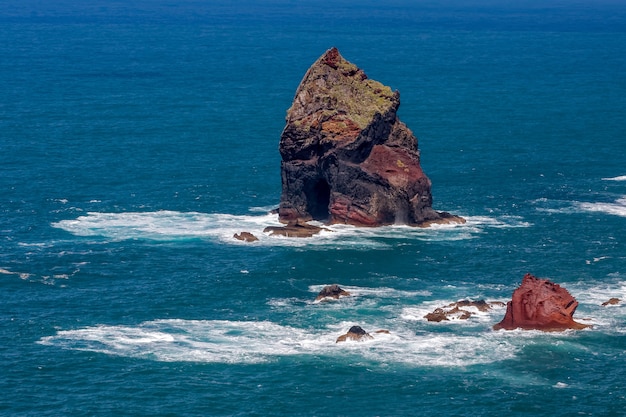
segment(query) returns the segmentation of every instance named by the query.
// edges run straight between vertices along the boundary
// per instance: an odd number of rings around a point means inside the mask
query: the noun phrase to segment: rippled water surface
[[[130,5],[99,1],[78,5],[57,0],[44,5],[29,1],[0,5],[0,187],[0,367],[0,416],[84,415],[576,415],[621,416],[626,406],[626,169],[624,165],[626,130],[626,11],[621,4],[602,3],[501,5],[486,2],[441,4],[401,1],[386,3],[338,1],[332,8],[320,1],[304,4],[282,2],[136,2]],[[374,79],[401,91],[400,117],[418,136],[423,168],[432,181],[435,208],[464,216],[468,223],[420,229],[400,226],[366,229],[335,225],[310,240],[267,236],[262,229],[279,223],[271,211],[280,200],[279,138],[295,89],[310,64],[332,45]],[[433,323],[423,318],[428,312],[462,299],[506,302],[527,272],[565,286],[580,303],[575,318],[592,328],[560,333],[491,330],[504,315],[504,306],[473,314],[470,319]],[[352,295],[332,302],[314,302],[321,287],[336,282]],[[335,343],[354,324],[374,336],[365,342]],[[245,244],[231,237],[242,230],[254,233],[260,241]],[[611,297],[622,299],[619,305],[601,306]]]

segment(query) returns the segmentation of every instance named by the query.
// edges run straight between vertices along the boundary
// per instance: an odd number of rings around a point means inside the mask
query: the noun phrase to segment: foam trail
[[[232,235],[248,229],[261,237],[263,228],[270,225],[275,226],[280,225],[276,216],[271,214],[253,216],[222,214],[209,214],[194,212],[181,212],[165,211],[147,212],[105,213],[91,212],[74,220],[62,220],[51,225],[64,230],[78,236],[88,236],[109,238],[115,240],[143,239],[152,240],[170,240],[196,238],[210,238],[234,240]]]
[[[607,181],[626,181],[626,175],[622,176],[620,176],[609,178],[602,178],[602,180]]]
[[[277,214],[248,215],[212,214],[193,212],[164,211],[151,212],[135,212],[113,213],[90,212],[73,220],[64,220],[52,223],[53,227],[62,229],[77,236],[105,238],[115,241],[136,239],[145,240],[167,241],[185,239],[212,239],[231,244],[237,244],[277,246],[296,246],[325,245],[370,248],[388,247],[396,240],[449,241],[473,239],[491,228],[506,228],[529,227],[530,225],[517,217],[492,218],[481,216],[469,216],[466,224],[434,225],[428,228],[421,228],[399,225],[370,228],[362,228],[345,225],[324,226],[326,230],[308,239],[270,236],[262,231],[268,226],[281,226]],[[259,242],[245,243],[233,239],[233,235],[244,231],[250,232],[258,238]]]
[[[9,275],[14,275],[18,276],[22,279],[27,279],[32,275],[28,273],[14,272],[11,271],[6,269],[0,268],[0,274]]]
[[[373,339],[363,342],[335,343],[336,338],[347,331],[351,323],[341,323],[325,329],[307,330],[276,324],[271,322],[182,320],[171,319],[145,322],[135,326],[96,326],[73,330],[59,331],[56,335],[44,337],[39,340],[39,344],[67,349],[90,351],[110,355],[168,362],[173,361],[215,363],[263,363],[294,355],[340,357],[344,360],[367,360],[377,364],[401,364],[405,366],[444,366],[453,367],[495,362],[514,357],[518,349],[514,344],[504,340],[493,332],[486,332],[469,335],[435,334],[417,335],[412,331],[404,329],[390,329],[392,334],[372,333]]]
[[[410,291],[398,290],[393,288],[381,287],[372,288],[368,287],[363,287],[344,285],[339,285],[340,287],[348,292],[353,296],[361,296],[393,298],[409,298],[419,296],[430,296],[432,293],[426,290],[414,291]],[[319,293],[327,284],[322,284],[320,285],[312,285],[308,287],[310,293]]]
[[[615,215],[623,217],[626,217],[626,197],[617,200],[613,203],[605,203],[601,202],[597,203],[592,203],[578,202],[574,204],[581,210],[592,212],[599,212],[607,214]]]

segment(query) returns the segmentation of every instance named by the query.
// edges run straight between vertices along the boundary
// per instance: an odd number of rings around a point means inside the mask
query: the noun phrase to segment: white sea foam
[[[364,287],[344,285],[338,284],[341,288],[348,292],[353,296],[364,296],[386,298],[409,298],[419,296],[430,296],[431,292],[426,290],[416,291],[408,291],[385,287],[378,287],[374,288],[370,287]],[[309,292],[317,294],[328,284],[323,284],[319,285],[312,285],[308,287]]]
[[[135,326],[96,326],[73,330],[60,331],[55,335],[42,338],[38,343],[68,349],[89,351],[118,356],[140,358],[161,361],[173,361],[219,363],[258,363],[277,360],[282,357],[298,355],[305,356],[329,356],[346,361],[365,360],[380,364],[399,364],[413,366],[467,366],[513,358],[518,349],[514,344],[498,336],[493,332],[483,332],[472,335],[438,334],[420,334],[404,329],[389,329],[391,334],[375,333],[376,327],[368,328],[373,338],[363,342],[336,343],[336,338],[348,330],[350,323],[341,323],[325,329],[311,330],[279,325],[271,322],[182,320],[172,319],[145,322]]]
[[[25,280],[32,276],[30,275],[32,274],[20,272],[14,272],[6,269],[0,268],[0,274],[11,275],[15,275],[20,277],[18,278]]]
[[[332,245],[369,248],[390,246],[390,239],[399,240],[448,241],[473,239],[491,228],[505,228],[530,227],[528,223],[517,217],[508,217],[494,218],[483,216],[468,216],[466,224],[434,225],[428,228],[421,228],[399,225],[371,228],[362,228],[345,225],[325,226],[326,230],[309,239],[272,236],[262,231],[268,226],[280,226],[277,214],[250,215],[212,214],[205,213],[168,211],[152,212],[134,212],[112,213],[91,212],[72,220],[64,220],[52,223],[53,227],[59,228],[78,236],[99,237],[116,241],[138,239],[163,241],[183,239],[215,239],[229,244],[283,246]],[[258,238],[257,242],[245,243],[234,239],[233,235],[243,231],[250,232]]]
[[[581,210],[585,211],[594,212],[602,212],[602,213],[626,217],[626,197],[619,199],[612,203],[602,202],[591,203],[589,202],[575,202],[574,206]]]
[[[209,214],[193,212],[157,211],[155,212],[140,212],[108,213],[90,212],[85,216],[81,216],[73,220],[65,220],[51,224],[55,227],[60,228],[78,236],[89,236],[109,238],[115,240],[141,239],[156,240],[165,240],[197,238],[214,238],[222,240],[238,242],[232,236],[242,231],[249,231],[261,238],[265,236],[262,231],[267,226],[276,226],[280,225],[276,216],[271,214],[253,216],[221,214]]]
[[[613,332],[626,332],[626,281],[617,279],[610,282],[597,283],[596,285],[590,285],[589,282],[583,282],[567,284],[568,291],[580,302],[574,317],[576,321],[586,324],[592,325],[594,329],[602,331]],[[612,298],[616,298],[621,301],[615,305],[601,305]]]
[[[477,323],[497,323],[503,318],[506,308],[506,306],[494,304],[490,310],[486,311],[481,311],[477,308],[472,306],[461,307],[459,308],[473,314],[467,319],[460,319],[460,314],[455,314],[448,316],[449,321],[444,321],[437,323],[433,323],[433,325],[448,324],[470,325]],[[446,300],[429,300],[417,306],[405,307],[401,311],[400,316],[403,320],[412,321],[427,321],[425,316],[438,308],[449,310],[448,306],[456,301]]]
[[[559,214],[574,214],[584,212],[595,212],[626,217],[626,196],[625,196],[612,202],[589,202],[573,201],[551,200],[540,199],[533,202],[536,206],[536,210],[541,212]]]
[[[602,178],[602,180],[607,181],[626,181],[626,175],[622,176],[620,176],[609,178]]]

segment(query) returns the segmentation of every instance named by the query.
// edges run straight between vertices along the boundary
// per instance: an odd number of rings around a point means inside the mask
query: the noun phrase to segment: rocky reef
[[[233,239],[234,238],[241,241],[248,242],[254,242],[260,240],[256,237],[252,233],[243,231],[244,232],[236,233],[233,235]]]
[[[352,326],[346,334],[342,335],[337,338],[336,343],[348,341],[363,341],[373,339],[373,336],[369,333],[365,331],[362,327],[358,326]],[[390,334],[389,330],[382,329],[375,331],[376,334],[380,334],[382,333],[386,334]]]
[[[424,226],[434,223],[465,222],[462,218],[432,209],[431,181],[422,171],[416,137],[406,125],[398,119],[396,114],[400,104],[399,92],[369,78],[360,68],[344,59],[335,47],[324,53],[307,71],[297,90],[292,104],[287,113],[286,124],[280,139],[282,194],[278,212],[280,221],[287,224],[300,224],[311,220],[360,226],[377,226],[393,224]]]
[[[583,329],[591,326],[574,321],[573,316],[578,304],[572,295],[564,288],[545,279],[540,279],[530,274],[525,274],[521,284],[513,293],[512,300],[507,303],[507,308],[504,319],[493,327],[496,330],[501,329],[510,330],[519,328],[528,330],[559,331],[570,329]]]
[[[605,302],[602,303],[602,306],[617,305],[621,302],[621,300],[617,298],[613,297],[614,298],[611,298]]]
[[[324,300],[334,299],[338,299],[341,297],[346,297],[350,296],[350,292],[346,291],[336,284],[331,284],[333,285],[328,285],[323,288],[318,294],[315,300],[316,302]]]
[[[481,312],[489,312],[494,306],[503,307],[504,303],[497,301],[493,301],[487,302],[483,300],[472,301],[468,300],[461,300],[440,308],[436,308],[433,312],[429,313],[424,316],[428,321],[437,322],[453,320],[466,320],[476,313],[471,309],[475,309]]]

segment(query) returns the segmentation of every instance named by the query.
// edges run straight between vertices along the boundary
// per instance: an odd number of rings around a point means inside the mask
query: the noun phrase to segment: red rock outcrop
[[[399,93],[376,81],[369,79],[361,69],[344,59],[336,48],[331,48],[309,68],[297,90],[280,139],[282,190],[279,212],[279,221],[289,224],[314,220],[363,226],[376,226],[392,224],[428,225],[434,223],[465,222],[462,218],[445,213],[439,213],[432,209],[431,182],[421,169],[416,136],[395,116],[400,104]]]
[[[568,329],[582,329],[590,326],[573,321],[573,316],[578,304],[572,295],[564,288],[545,279],[540,279],[530,274],[525,274],[521,284],[513,293],[511,301],[507,303],[507,308],[504,319],[493,327],[496,330],[501,329],[510,330],[519,328],[528,330],[532,329],[546,331],[560,331]]]

